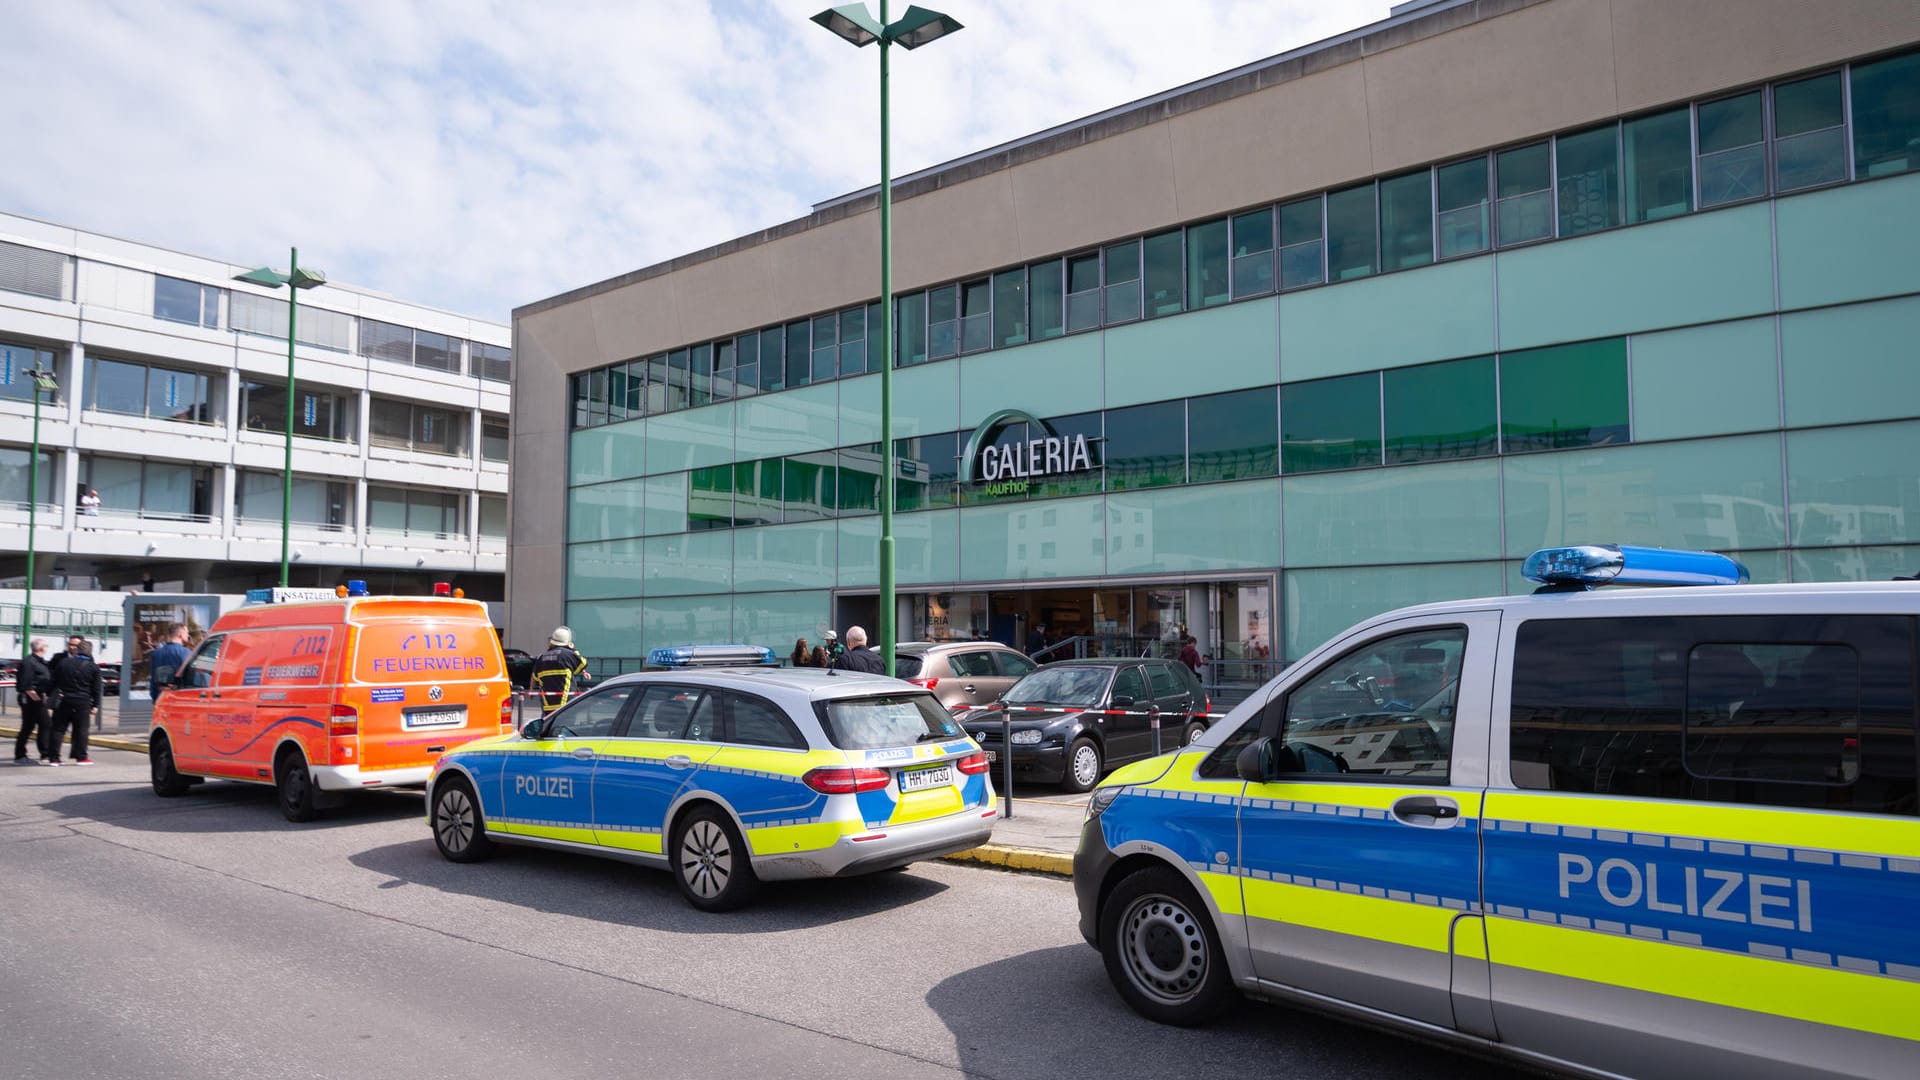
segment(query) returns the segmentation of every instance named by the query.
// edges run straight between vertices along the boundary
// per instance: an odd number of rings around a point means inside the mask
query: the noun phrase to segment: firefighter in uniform
[[[555,629],[549,639],[549,648],[534,659],[531,683],[539,692],[542,714],[547,715],[566,703],[573,692],[576,679],[582,682],[592,678],[586,671],[587,660],[573,647],[573,636],[569,627],[561,626]]]

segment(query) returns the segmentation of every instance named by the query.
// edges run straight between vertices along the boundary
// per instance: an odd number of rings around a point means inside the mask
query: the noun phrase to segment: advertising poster
[[[217,604],[214,597],[163,597],[150,594],[130,594],[125,604],[125,665],[123,669],[123,693],[147,690],[150,672],[147,657],[159,645],[164,643],[168,627],[176,622],[188,627],[188,648],[196,647],[208,631],[218,614]]]

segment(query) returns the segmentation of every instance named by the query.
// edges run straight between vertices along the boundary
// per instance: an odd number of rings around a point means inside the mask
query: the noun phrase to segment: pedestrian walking
[[[847,649],[835,662],[835,667],[844,670],[884,675],[884,661],[880,654],[868,647],[867,632],[858,625],[849,627],[845,637]]]
[[[149,654],[149,685],[150,697],[156,702],[164,691],[170,689],[181,668],[185,665],[191,654],[187,647],[188,629],[183,623],[169,623],[163,633],[164,641]]]
[[[87,639],[76,635],[68,638],[66,652],[55,658],[50,665],[52,691],[56,699],[52,709],[52,725],[48,735],[46,763],[53,766],[60,765],[61,746],[70,728],[72,734],[72,765],[93,765],[88,749],[88,734],[90,719],[99,713],[103,695],[103,679],[100,671],[89,652]]]
[[[1178,655],[1179,661],[1187,666],[1197,675],[1203,662],[1203,658],[1197,649],[1196,641],[1192,636],[1188,636],[1183,639],[1182,647]]]
[[[548,649],[534,659],[532,681],[539,693],[542,715],[550,714],[566,703],[573,693],[576,679],[583,682],[592,678],[586,671],[587,659],[575,649],[572,631],[565,625],[556,628],[550,636]]]
[[[49,758],[47,742],[51,717],[48,702],[52,684],[47,658],[48,645],[44,639],[31,640],[29,654],[24,658],[16,676],[16,692],[21,710],[21,727],[16,737],[14,764],[29,764],[37,759],[27,757],[26,749],[29,737],[34,738],[39,762]]]

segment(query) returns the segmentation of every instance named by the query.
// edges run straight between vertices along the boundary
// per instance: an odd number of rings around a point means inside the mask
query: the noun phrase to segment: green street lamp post
[[[289,585],[292,460],[296,392],[295,379],[295,359],[297,300],[299,290],[312,288],[326,283],[325,274],[319,271],[299,268],[297,260],[297,247],[290,250],[290,270],[284,275],[269,268],[262,268],[235,275],[234,280],[275,288],[290,286],[287,343],[287,373],[280,572],[279,585],[284,588]]]
[[[37,517],[41,403],[42,393],[57,393],[58,385],[53,371],[37,365],[23,373],[33,381],[34,408],[32,430],[32,448],[29,461],[29,520],[28,524],[26,574],[21,633],[21,650],[23,658],[30,653],[33,590],[36,571],[36,531]]]
[[[876,21],[864,3],[835,7],[813,16],[812,20],[856,46],[880,43],[880,179],[879,194],[882,341],[880,439],[882,447],[880,498],[881,535],[878,556],[879,606],[877,631],[886,675],[894,674],[897,633],[895,587],[896,553],[893,529],[895,453],[892,423],[892,377],[894,342],[894,318],[891,269],[892,225],[890,158],[889,50],[894,43],[911,50],[962,28],[961,23],[942,13],[911,5],[898,21],[888,21],[888,0],[879,0],[879,16]]]

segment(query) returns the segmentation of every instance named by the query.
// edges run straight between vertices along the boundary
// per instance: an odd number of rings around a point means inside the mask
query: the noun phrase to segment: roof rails
[[[1585,591],[1602,584],[1679,586],[1744,584],[1750,580],[1746,567],[1733,558],[1713,552],[1616,545],[1581,545],[1539,549],[1525,559],[1521,573],[1529,580],[1543,583],[1536,593]]]

